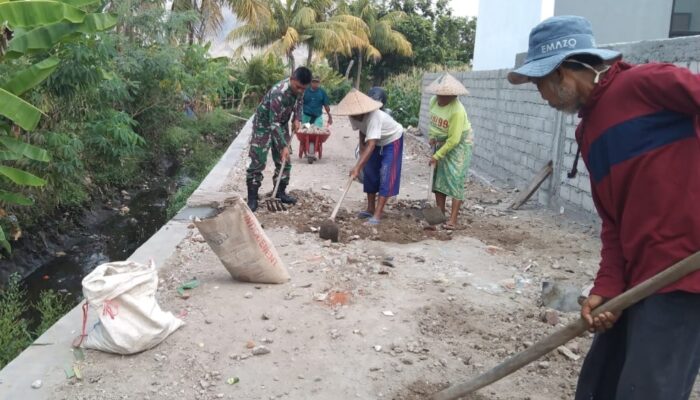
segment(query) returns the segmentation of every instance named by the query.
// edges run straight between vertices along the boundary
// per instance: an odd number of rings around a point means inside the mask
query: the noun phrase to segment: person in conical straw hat
[[[335,109],[335,114],[349,116],[352,128],[359,131],[360,158],[348,175],[356,179],[363,172],[363,188],[367,196],[367,209],[359,213],[358,217],[367,219],[366,224],[375,225],[380,223],[387,200],[399,193],[403,146],[403,126],[382,110],[382,103],[373,99],[357,90],[352,89],[342,100]]]
[[[429,164],[430,168],[435,168],[434,180],[432,189],[435,194],[437,206],[444,212],[446,211],[446,201],[448,196],[452,199],[451,212],[447,222],[442,227],[449,230],[457,229],[459,209],[464,199],[464,185],[471,159],[472,151],[472,130],[465,109],[458,96],[468,95],[468,91],[458,80],[448,73],[444,73],[425,89],[427,93],[434,94],[430,101],[429,143],[433,149],[433,153],[430,157]]]

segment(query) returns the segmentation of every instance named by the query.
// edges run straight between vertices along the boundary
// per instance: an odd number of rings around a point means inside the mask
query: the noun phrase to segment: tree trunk
[[[313,50],[311,46],[307,43],[308,49],[308,55],[306,65],[306,67],[310,67],[312,62],[313,52]]]
[[[295,59],[293,54],[293,50],[291,51],[289,51],[287,55],[290,67],[290,75],[293,74],[293,73],[296,68],[295,67]]]
[[[360,48],[358,56],[358,64],[356,80],[355,89],[359,90],[362,72],[363,60],[363,56],[364,52]]]
[[[242,92],[241,98],[238,105],[237,110],[239,112],[241,112],[245,99],[247,95],[247,92],[249,88],[249,86],[247,83],[244,87],[243,94]]]
[[[337,53],[334,53],[335,70],[339,72],[340,71],[339,62],[339,58]]]

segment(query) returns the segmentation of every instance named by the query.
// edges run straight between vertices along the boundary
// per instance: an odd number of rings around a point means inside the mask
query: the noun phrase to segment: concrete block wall
[[[552,177],[542,185],[536,197],[538,203],[557,209],[561,208],[594,216],[595,210],[591,196],[589,176],[583,160],[579,161],[578,176],[569,180],[567,174],[572,167],[577,148],[575,140],[575,130],[579,121],[577,117],[560,113],[548,106],[541,98],[533,84],[511,85],[506,80],[507,70],[459,72],[452,74],[469,89],[471,95],[460,98],[466,109],[474,131],[474,151],[472,168],[483,175],[489,176],[504,184],[520,187],[525,187],[540,169],[549,161],[553,160],[554,170]],[[700,73],[700,36],[630,43],[616,44],[605,46],[622,52],[626,61],[633,63],[658,62],[670,62],[689,69],[695,73]],[[427,135],[429,119],[429,101],[432,96],[423,91],[419,129]],[[423,88],[431,83],[440,74],[426,73],[423,78]]]

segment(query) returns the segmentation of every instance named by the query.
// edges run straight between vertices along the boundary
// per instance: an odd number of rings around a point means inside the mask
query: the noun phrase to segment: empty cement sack
[[[239,197],[233,200],[214,217],[195,222],[197,228],[231,275],[236,280],[245,282],[264,283],[284,283],[290,279],[289,273],[283,264],[274,246],[263,230],[258,220],[242,199]]]
[[[163,312],[157,302],[155,296],[158,285],[158,277],[156,268],[153,262],[148,265],[127,261],[106,263],[99,266],[82,280],[84,296],[91,311],[98,315],[99,321],[88,333],[83,343],[83,347],[119,354],[134,354],[155,347],[184,323],[169,312]]]

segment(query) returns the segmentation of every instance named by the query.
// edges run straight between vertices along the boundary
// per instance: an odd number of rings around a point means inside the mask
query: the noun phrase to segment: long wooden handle
[[[582,318],[574,322],[542,339],[532,346],[477,377],[464,383],[450,387],[433,395],[431,400],[455,400],[493,383],[509,375],[585,332],[589,326]],[[593,310],[593,315],[609,312],[617,314],[636,303],[693,272],[700,270],[700,252],[698,252],[682,260],[639,285],[614,298]]]
[[[431,200],[433,181],[434,180],[435,166],[430,164],[429,169],[430,169],[429,176],[429,183],[427,191],[426,200],[427,203],[430,204]],[[436,150],[434,146],[431,146],[431,154],[434,155]]]
[[[282,163],[280,169],[276,182],[273,192],[272,197],[273,199],[277,197],[277,194],[279,186],[280,185],[284,169],[286,165],[287,160],[285,158]]]
[[[331,214],[330,219],[330,220],[334,220],[344,199],[346,196],[351,186],[353,181],[353,177],[350,177],[342,194]]]

